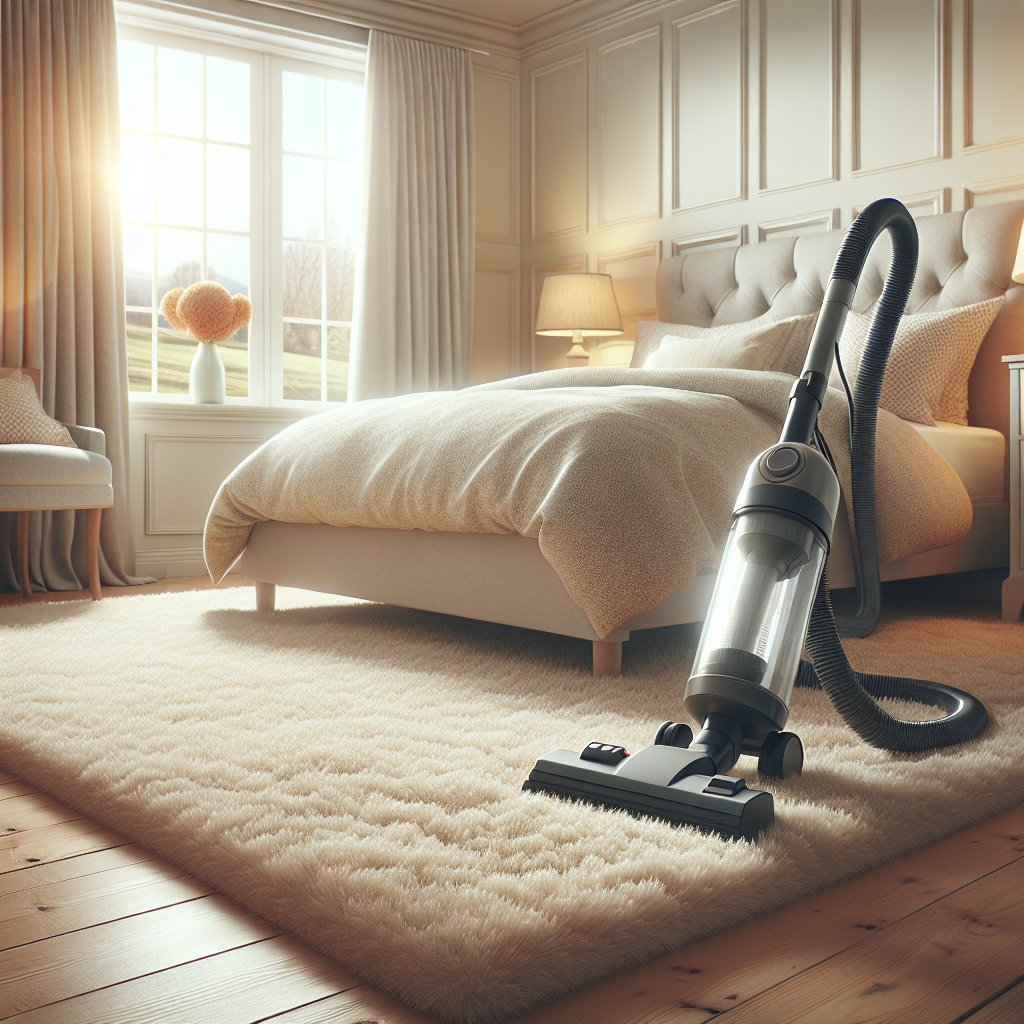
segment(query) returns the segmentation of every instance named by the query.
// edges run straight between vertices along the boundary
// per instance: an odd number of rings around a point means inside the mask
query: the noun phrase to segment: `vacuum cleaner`
[[[985,707],[970,694],[935,682],[855,672],[847,659],[839,635],[867,636],[879,622],[881,607],[874,511],[875,428],[882,379],[896,329],[916,274],[918,243],[916,224],[903,204],[889,197],[868,205],[848,229],[836,259],[800,376],[793,384],[780,440],[752,461],[737,499],[713,594],[683,698],[683,710],[701,727],[697,737],[685,722],[664,721],[651,744],[630,754],[622,745],[594,740],[580,752],[559,749],[538,760],[523,789],[660,819],[729,837],[753,840],[775,820],[773,796],[727,774],[742,756],[756,757],[760,776],[786,780],[801,773],[805,753],[798,735],[785,731],[793,685],[821,686],[843,718],[868,744],[894,752],[916,752],[965,742],[979,736],[989,722]],[[816,423],[835,358],[850,405],[850,437],[856,546],[856,607],[837,621],[831,602],[826,565],[841,491],[831,455]],[[878,235],[888,230],[893,250],[886,283],[876,308],[852,395],[839,359],[838,342],[868,254]],[[942,719],[911,723],[891,717],[874,699],[889,697],[929,704],[948,712]],[[805,646],[811,662],[800,660]]]

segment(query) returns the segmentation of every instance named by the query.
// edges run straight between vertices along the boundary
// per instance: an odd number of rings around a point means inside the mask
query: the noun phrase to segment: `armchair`
[[[18,513],[17,556],[23,592],[28,599],[32,594],[29,571],[29,539],[30,511],[87,509],[86,547],[89,588],[94,601],[102,597],[99,573],[99,538],[102,510],[113,506],[111,463],[105,458],[105,436],[102,430],[71,424],[63,424],[78,448],[41,444],[0,444],[0,511]],[[0,368],[0,378],[20,372],[31,377],[39,395],[39,371],[31,368]]]

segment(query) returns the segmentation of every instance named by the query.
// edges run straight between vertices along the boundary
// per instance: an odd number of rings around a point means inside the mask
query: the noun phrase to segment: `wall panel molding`
[[[746,244],[748,235],[747,225],[743,224],[735,227],[697,234],[684,236],[671,240],[671,255],[676,256],[681,253],[704,249],[722,248]]]
[[[588,99],[587,50],[533,70],[530,74],[530,197],[531,239],[533,243],[552,240],[586,232],[588,200]],[[561,124],[556,124],[552,115],[557,101],[566,96],[571,101],[570,87],[574,83],[578,91],[576,107],[566,106]],[[573,74],[580,76],[576,84],[571,81]],[[557,184],[559,194],[551,193]]]
[[[477,261],[475,269],[477,295],[474,307],[474,331],[471,339],[469,360],[471,384],[519,375],[520,371],[520,268],[518,264],[483,261]],[[495,276],[498,280],[498,301],[505,307],[499,311],[491,307],[486,312],[486,327],[476,319],[482,311],[480,274]],[[501,339],[495,337],[495,322],[505,325],[505,337]],[[485,347],[480,344],[483,337],[489,339]],[[499,294],[502,286],[505,290],[504,295]],[[494,298],[494,288],[489,293]]]
[[[758,226],[758,238],[762,242],[774,237],[790,237],[796,235],[832,231],[840,226],[840,208],[762,222]]]
[[[963,193],[963,206],[965,211],[992,202],[1001,202],[1024,198],[1024,174],[972,183],[964,186]]]
[[[896,196],[908,209],[914,217],[935,215],[950,212],[952,208],[952,188],[941,188],[909,195]],[[864,209],[864,205],[853,207],[853,215],[854,219]]]
[[[209,508],[221,483],[244,459],[262,445],[266,439],[261,436],[179,434],[154,434],[145,435],[145,532],[149,535],[172,534],[202,534]]]
[[[916,80],[926,79],[930,83],[932,113],[929,119],[911,117],[892,103],[892,97],[904,95],[909,81],[894,81],[894,74],[910,69],[914,53],[910,41],[913,37],[910,30],[893,19],[912,19],[915,7],[924,8],[923,0],[892,2],[888,0],[853,0],[852,65],[852,172],[855,176],[878,173],[945,159],[950,157],[952,56],[950,0],[928,0],[931,11],[931,36],[928,47],[932,62],[931,73]],[[885,68],[865,67],[864,21],[866,7],[872,7],[872,19],[877,14],[887,22],[886,30],[875,33],[872,45],[878,48],[880,39],[900,48],[893,59],[885,59]],[[872,121],[864,92],[869,81],[879,83],[884,106],[894,119],[888,126]],[[872,158],[874,151],[889,150],[912,134],[920,134],[921,154],[896,160]],[[866,141],[866,132],[876,131],[887,140],[884,144]],[[926,126],[931,141],[926,145],[923,141]],[[881,52],[883,60],[892,55]],[[923,21],[919,14],[918,28]]]
[[[759,195],[769,195],[826,183],[837,180],[839,175],[840,115],[839,105],[840,41],[839,12],[838,0],[828,0],[829,23],[827,37],[824,43],[828,66],[826,79],[828,87],[827,114],[828,120],[826,174],[780,185],[772,185],[770,181],[769,164],[770,137],[769,132],[769,97],[771,92],[768,71],[770,61],[768,23],[770,0],[760,0],[759,63],[758,85],[759,105]],[[786,66],[791,76],[800,64],[787,54]],[[813,8],[821,7],[820,0],[813,0]],[[796,149],[788,139],[785,149]]]
[[[536,352],[538,338],[545,342],[562,340],[557,338],[542,337],[535,333],[535,328],[539,303],[544,277],[550,273],[573,272],[588,272],[589,261],[586,253],[577,253],[562,257],[532,264],[530,268],[531,304],[531,318],[530,322],[531,340],[531,370],[535,369],[537,362]]]
[[[992,110],[998,110],[1005,116],[1011,103],[1015,110],[1009,115],[1012,121],[1015,113],[1018,129],[1024,117],[1024,93],[1020,80],[1020,36],[1012,30],[1021,26],[1005,26],[1006,14],[1024,21],[1024,9],[1018,0],[1010,0],[995,10],[998,28],[994,25],[984,27],[997,30],[984,34],[998,36],[1001,28],[1005,33],[997,54],[990,45],[985,70],[992,71],[993,61],[1004,75],[1007,88],[991,81],[984,84],[991,88],[994,84],[996,88],[987,94],[985,89],[976,90],[974,51],[978,8],[976,0],[963,0],[963,104],[964,154],[971,154],[1024,143],[1024,132],[1012,128],[1003,136],[998,128],[993,135],[989,124],[989,138],[976,140],[975,105],[981,91],[980,104],[989,116]],[[984,6],[991,15],[996,5],[989,3]]]
[[[504,216],[495,218],[495,223],[487,225],[499,230],[477,230],[476,240],[518,245],[520,238],[520,154],[519,137],[520,115],[520,80],[518,76],[481,65],[474,65],[474,77],[491,79],[500,95],[507,90],[508,118],[506,126],[498,122],[494,126],[494,151],[491,155],[493,167],[480,167],[482,127],[479,121],[481,89],[477,85],[477,157],[478,163],[477,186],[477,223],[481,222],[481,200],[485,209],[501,208]],[[491,195],[481,185],[482,176],[486,180],[497,180],[503,196]]]
[[[730,0],[673,22],[672,107],[672,215],[747,199],[748,92],[747,47],[748,27],[747,4],[738,0]],[[697,154],[692,167],[683,156],[684,148]],[[713,51],[715,45],[732,48],[728,56]],[[698,99],[690,106],[682,102],[683,93]],[[692,54],[684,44],[687,35],[693,35]],[[709,154],[717,154],[720,164],[709,165]],[[685,128],[693,129],[684,143]],[[692,75],[693,82],[684,79],[684,73]],[[708,104],[709,98],[715,98],[715,105]]]
[[[598,228],[661,217],[662,115],[661,27],[659,23],[643,31],[602,46],[598,51],[598,102],[597,123],[598,145]],[[619,69],[618,77],[613,75],[612,63],[630,48],[653,50],[653,54],[638,57],[639,67]]]

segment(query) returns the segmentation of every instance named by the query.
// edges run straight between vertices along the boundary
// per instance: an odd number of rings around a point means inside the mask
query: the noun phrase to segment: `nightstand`
[[[1010,431],[1009,435],[1010,455],[1010,575],[1002,584],[1002,619],[1009,621],[1019,621],[1024,603],[1024,434],[1024,422],[1024,355],[1002,356],[1003,362],[1009,363],[1010,377]]]

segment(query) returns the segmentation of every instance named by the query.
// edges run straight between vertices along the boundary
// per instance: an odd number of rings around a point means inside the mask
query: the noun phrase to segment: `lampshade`
[[[577,330],[584,335],[605,336],[620,334],[623,329],[609,274],[560,273],[546,276],[543,283],[537,318],[536,333],[549,336],[572,336]]]
[[[1015,282],[1024,284],[1024,225],[1022,225],[1022,230],[1015,262],[1011,277]]]

